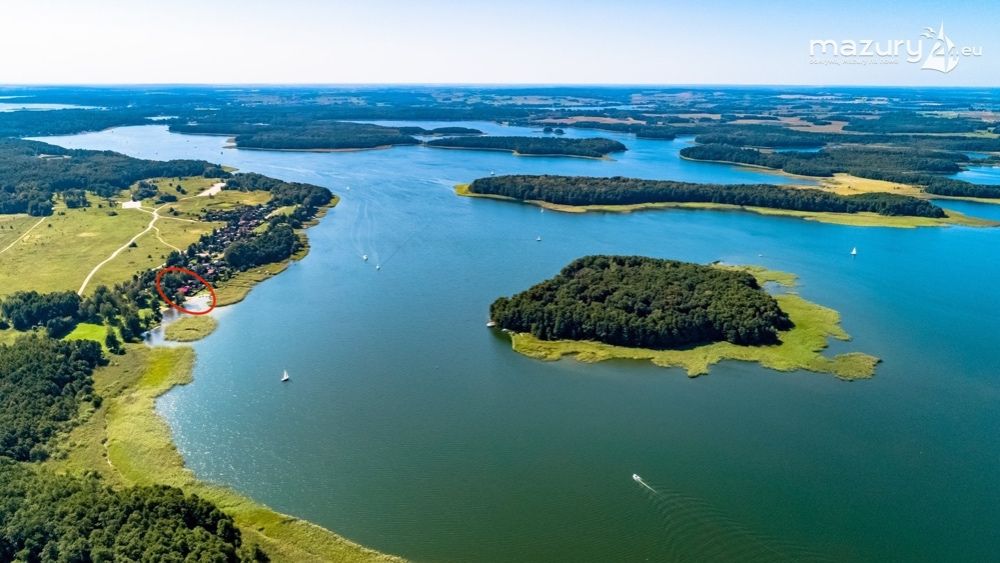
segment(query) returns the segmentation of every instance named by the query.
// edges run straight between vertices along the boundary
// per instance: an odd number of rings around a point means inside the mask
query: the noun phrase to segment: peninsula
[[[450,137],[431,140],[425,143],[428,147],[463,149],[496,150],[510,151],[519,155],[546,156],[573,156],[591,158],[605,158],[609,153],[627,151],[627,146],[619,142],[602,138],[581,138],[498,136],[481,136],[473,137],[466,136],[462,137]]]
[[[896,193],[872,192],[843,195],[831,190],[763,184],[701,184],[663,180],[651,180],[619,177],[605,178],[578,176],[534,175],[506,175],[480,178],[471,183],[456,186],[457,195],[525,202],[560,211],[577,212],[593,211],[626,212],[648,209],[676,207],[743,210],[770,215],[789,215],[817,221],[863,226],[913,227],[958,224],[969,226],[996,226],[994,222],[968,217],[956,212],[946,211],[926,199]]]

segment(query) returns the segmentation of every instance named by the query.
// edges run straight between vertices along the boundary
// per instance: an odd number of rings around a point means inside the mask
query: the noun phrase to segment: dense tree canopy
[[[93,473],[78,477],[58,475],[0,459],[0,561],[35,561],[95,562],[127,561],[172,562],[214,562],[267,561],[266,555],[257,548],[243,545],[241,535],[232,518],[207,501],[169,486],[141,486],[116,490],[105,485]]]
[[[237,147],[244,148],[299,150],[326,150],[371,148],[383,146],[420,144],[412,135],[479,134],[478,130],[461,127],[433,130],[416,127],[396,128],[367,123],[321,119],[306,120],[300,115],[271,114],[267,109],[262,109],[255,119],[248,121],[240,119],[227,112],[201,117],[196,121],[172,124],[170,130],[185,133],[234,135]]]
[[[932,194],[954,196],[968,196],[986,198],[1000,198],[1000,187],[974,184],[945,176],[961,170],[961,164],[969,163],[969,157],[963,153],[916,148],[867,147],[847,146],[825,149],[815,153],[803,152],[765,153],[756,149],[716,144],[691,146],[681,150],[682,156],[698,160],[723,161],[780,169],[790,173],[814,176],[829,176],[841,172],[865,178],[917,185]]]
[[[42,294],[35,291],[16,292],[8,296],[0,302],[0,316],[16,329],[23,331],[38,326],[43,326],[55,319],[68,318],[75,321],[78,317],[81,299],[76,293],[71,291]]]
[[[533,200],[566,205],[626,205],[662,202],[690,202],[713,203],[803,211],[848,213],[869,212],[892,216],[945,217],[942,209],[922,199],[894,194],[876,193],[843,196],[816,189],[798,189],[767,185],[732,185],[702,184],[618,177],[606,178],[591,177],[510,175],[481,178],[470,184],[470,190],[475,193],[499,195],[522,200]]]
[[[227,175],[219,166],[202,161],[188,160],[158,161],[138,159],[108,151],[73,150],[39,142],[14,139],[0,139],[0,213],[26,213],[37,216],[52,214],[52,194],[70,192],[71,201],[80,202],[79,191],[84,190],[106,197],[113,195],[137,181],[157,177],[197,176],[202,175],[217,177]]]
[[[235,242],[227,248],[224,255],[227,263],[236,269],[244,269],[264,264],[281,261],[290,257],[298,247],[299,240],[293,229],[288,224],[280,224],[270,228],[265,232],[247,240]]]
[[[700,144],[716,144],[745,147],[764,147],[777,148],[818,147],[834,144],[838,144],[891,146],[897,148],[911,147],[916,149],[954,151],[1000,151],[1000,139],[996,138],[938,134],[932,135],[908,134],[847,134],[831,132],[817,132],[772,125],[742,124],[720,124],[712,126],[702,125],[690,131],[697,135],[694,140]]]
[[[19,460],[38,460],[47,457],[47,444],[57,431],[64,428],[76,418],[81,402],[97,400],[93,395],[91,375],[94,369],[104,361],[100,345],[91,341],[60,341],[38,335],[24,335],[10,345],[0,345],[0,455]]]
[[[952,118],[929,115],[917,112],[907,111],[895,111],[882,114],[874,119],[852,119],[848,117],[849,123],[845,126],[844,130],[871,133],[949,133],[970,132],[987,129],[990,124],[978,119],[956,117]]]
[[[139,110],[128,108],[119,108],[113,111],[105,111],[89,109],[68,109],[48,111],[22,111],[0,112],[0,137],[17,137],[71,134],[86,131],[96,131],[118,126],[150,124],[145,116],[150,114],[149,110]]]
[[[575,121],[572,126],[578,128],[603,130],[636,134],[635,135],[639,138],[670,140],[674,139],[680,131],[676,128],[667,126],[649,125],[638,123],[610,123],[587,121]]]
[[[778,339],[778,331],[789,328],[791,323],[776,301],[760,287],[753,276],[747,273],[675,261],[633,256],[590,256],[574,260],[556,276],[510,298],[499,298],[490,308],[491,318],[502,328],[516,332],[528,332],[541,339],[594,340],[614,345],[658,349],[674,348],[694,344],[721,341],[751,345],[775,343]]]
[[[581,156],[595,158],[602,157],[612,152],[618,152],[627,150],[626,146],[619,142],[601,138],[578,138],[479,136],[477,137],[455,137],[430,140],[426,144],[433,147],[508,150],[521,154]]]
[[[284,181],[254,173],[239,173],[229,178],[226,183],[226,189],[233,189],[243,191],[260,190],[270,192],[273,200],[277,205],[292,205],[297,204],[315,208],[329,203],[334,195],[326,188],[310,184]]]
[[[755,149],[713,144],[688,147],[681,150],[681,155],[691,159],[734,162],[780,169],[790,173],[814,176],[830,176],[841,171],[865,177],[871,171],[893,171],[909,173],[955,173],[962,169],[958,163],[968,161],[968,157],[962,153],[915,149],[877,148],[872,147],[846,146],[825,149],[818,152],[785,152],[765,153]]]

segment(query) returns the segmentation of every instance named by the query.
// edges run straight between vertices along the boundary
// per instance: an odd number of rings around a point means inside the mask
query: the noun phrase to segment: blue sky
[[[546,0],[493,2],[440,0],[412,1],[372,0],[341,1],[177,0],[169,2],[94,0],[5,0],[0,9],[0,83],[440,83],[811,84],[1000,86],[1000,3],[979,2],[871,1],[688,2],[624,0],[616,2]],[[982,47],[983,56],[965,59],[949,74],[920,70],[919,65],[831,66],[809,64],[809,39],[917,40],[923,28],[942,24],[957,45]]]

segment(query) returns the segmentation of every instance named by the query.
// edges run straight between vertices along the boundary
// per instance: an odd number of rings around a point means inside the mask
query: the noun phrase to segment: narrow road
[[[33,225],[23,233],[15,240],[6,247],[0,251],[1,255],[25,238],[31,231],[37,227],[46,220],[46,217],[42,217],[38,222]]]
[[[158,212],[160,208],[156,208],[151,213],[152,217],[146,228],[123,245],[117,249],[107,258],[95,266],[87,275],[77,293],[82,297],[87,286],[93,277],[103,266],[111,261],[115,258],[122,252],[144,235],[154,229],[156,222],[160,217]]]
[[[81,285],[77,293],[82,297],[86,288],[96,273],[105,265],[115,259],[118,255],[143,236],[151,231],[155,231],[158,241],[180,253],[181,249],[165,241],[155,223],[160,219],[172,220],[195,223],[200,223],[200,221],[171,217],[161,217],[158,211],[177,202],[163,204],[151,211],[141,207],[132,208],[140,211],[151,214],[152,218],[146,228],[116,250],[108,257],[93,268],[88,274]],[[206,197],[216,194],[224,188],[225,183],[221,182],[215,184],[208,189],[196,195],[183,198],[177,201],[183,201],[197,197]],[[40,220],[32,229],[42,222]],[[30,229],[21,238],[28,233]]]

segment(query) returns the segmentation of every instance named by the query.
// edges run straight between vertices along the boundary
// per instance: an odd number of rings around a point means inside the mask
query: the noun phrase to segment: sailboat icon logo
[[[931,39],[933,42],[931,49],[921,68],[924,70],[932,70],[944,73],[950,72],[958,66],[960,57],[958,49],[953,41],[944,33],[943,22],[936,32],[928,26],[921,35],[921,37]]]

